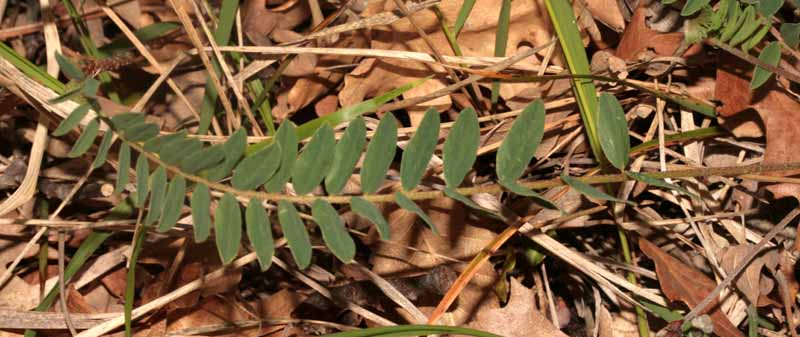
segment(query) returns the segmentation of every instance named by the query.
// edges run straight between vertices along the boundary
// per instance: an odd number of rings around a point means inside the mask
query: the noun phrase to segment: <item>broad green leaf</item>
[[[185,139],[187,135],[187,130],[181,130],[178,132],[154,138],[147,140],[144,144],[144,150],[148,152],[158,152],[163,147],[174,142]]]
[[[148,178],[150,174],[149,169],[149,162],[146,156],[140,153],[137,159],[135,170],[137,176],[136,182],[136,186],[137,194],[133,204],[137,207],[143,207],[147,198],[149,190]]]
[[[780,45],[776,40],[768,44],[761,52],[759,55],[759,60],[771,65],[775,66],[779,63],[781,54],[780,49]],[[756,65],[750,85],[751,90],[755,90],[765,84],[772,74],[772,72]]]
[[[165,232],[171,229],[177,222],[180,216],[184,202],[186,186],[186,182],[183,176],[178,175],[172,179],[169,183],[164,204],[164,209],[161,215],[158,231],[161,232]]]
[[[681,16],[690,16],[694,14],[704,7],[709,5],[710,0],[687,0],[681,12]]]
[[[210,210],[210,195],[209,188],[204,184],[197,184],[194,189],[191,196],[190,202],[194,232],[194,238],[195,242],[200,243],[206,241],[210,234],[211,223]]]
[[[443,173],[447,186],[457,188],[461,183],[466,175],[471,169],[477,157],[477,151],[479,144],[479,123],[476,112],[473,108],[469,107],[461,111],[461,112],[449,132],[443,146],[443,158],[444,166]]]
[[[460,9],[453,28],[453,35],[457,36],[463,27],[467,20],[477,0],[465,0],[462,5]]]
[[[275,136],[276,141],[280,146],[280,166],[278,170],[266,183],[265,188],[270,192],[278,192],[282,191],[284,186],[288,181],[293,171],[298,149],[298,138],[296,134],[294,125],[287,118],[278,129]]]
[[[216,244],[222,261],[225,266],[229,264],[237,257],[240,248],[242,229],[241,211],[238,202],[234,196],[229,193],[225,193],[221,199],[215,213],[215,232]]]
[[[241,128],[233,133],[224,144],[223,148],[225,155],[224,161],[218,166],[208,171],[208,180],[217,181],[227,176],[234,168],[244,154],[247,143],[247,137],[245,129]]]
[[[414,213],[428,225],[434,234],[439,234],[439,232],[432,220],[416,203],[401,192],[395,192],[395,200],[398,205],[402,208],[413,213]]]
[[[268,181],[273,175],[281,164],[280,162],[281,156],[281,148],[279,143],[274,143],[268,147],[251,156],[247,157],[239,163],[234,171],[231,182],[234,187],[241,190],[251,190]]]
[[[356,251],[356,247],[352,238],[348,233],[344,223],[337,212],[330,203],[322,199],[316,199],[312,205],[312,216],[319,226],[321,230],[323,239],[326,245],[337,258],[344,263],[348,263],[352,261]]]
[[[368,201],[359,197],[352,197],[350,206],[354,213],[374,223],[382,240],[390,240],[390,231],[388,223],[378,208]]]
[[[545,108],[543,103],[539,98],[523,110],[512,126],[509,132],[498,150],[496,155],[497,173],[500,183],[507,183],[514,182],[519,179],[535,154],[536,149],[541,141],[544,131]]]
[[[182,160],[180,164],[182,171],[189,173],[196,173],[219,164],[225,157],[224,149],[222,144],[217,144],[198,151]]]
[[[200,140],[193,138],[188,138],[172,142],[162,147],[158,152],[161,160],[170,165],[174,165],[180,162],[184,158],[200,151],[202,147],[202,143]]]
[[[92,169],[96,169],[100,167],[105,164],[107,157],[108,152],[112,144],[113,133],[107,130],[104,135],[98,148],[97,153],[93,161],[92,165]]]
[[[80,68],[60,53],[55,53],[55,57],[58,64],[61,70],[69,79],[74,80],[80,80],[84,79],[85,75]]]
[[[295,163],[292,175],[292,181],[294,189],[298,195],[302,195],[310,193],[322,180],[328,172],[333,160],[335,145],[335,139],[333,131],[329,125],[326,124],[320,127],[309,142],[305,147]]]
[[[408,143],[406,148],[402,156],[400,172],[401,180],[403,189],[407,191],[416,187],[421,181],[435,149],[438,139],[440,124],[439,114],[437,110],[431,107],[427,110],[414,135]]]
[[[342,137],[336,145],[332,166],[325,179],[325,185],[328,193],[333,194],[339,193],[351,176],[366,143],[366,127],[363,118],[359,117],[350,122]]]
[[[311,264],[312,248],[309,236],[303,223],[297,211],[292,203],[281,199],[278,204],[278,218],[283,232],[295,262],[300,269],[305,269]]]
[[[758,19],[756,12],[753,6],[749,6],[745,11],[745,17],[744,21],[742,25],[737,31],[728,43],[732,46],[737,46],[743,42],[748,38],[759,28],[762,23],[762,20]]]
[[[394,116],[388,112],[381,120],[376,130],[372,140],[367,146],[365,157],[361,170],[361,186],[363,193],[368,194],[374,193],[380,186],[394,158],[396,150],[397,134],[397,122]]]
[[[84,82],[81,88],[81,91],[84,96],[91,98],[96,98],[97,90],[98,92],[101,82],[93,78],[87,78]]]
[[[800,23],[783,23],[780,27],[780,32],[785,42],[789,47],[793,49],[797,49],[800,42]]]
[[[468,197],[459,193],[456,189],[446,186],[443,190],[444,194],[448,197],[455,200],[460,202],[465,205],[473,209],[487,214],[491,216],[501,220],[505,219],[502,215],[496,212],[483,207],[479,205],[472,200]]]
[[[131,112],[127,113],[124,113],[112,116],[110,119],[112,126],[119,131],[123,131],[135,125],[141,124],[145,122],[145,117],[143,113]]]
[[[54,136],[58,137],[68,133],[68,132],[77,127],[80,121],[84,119],[91,107],[88,103],[85,103],[80,105],[71,112],[69,116],[62,121],[53,133]]]
[[[94,141],[98,133],[99,129],[99,124],[97,119],[92,119],[86,126],[83,130],[80,136],[70,151],[67,156],[71,158],[75,158],[80,156],[84,154],[90,148]]]
[[[651,185],[667,189],[675,190],[685,194],[686,195],[692,197],[697,196],[690,192],[686,189],[677,185],[671,184],[661,179],[653,177],[644,173],[626,171],[625,174],[634,179],[641,182]]]
[[[759,0],[757,7],[758,10],[764,17],[769,18],[776,14],[784,4],[784,0]]]
[[[558,207],[550,201],[543,196],[530,189],[523,186],[515,181],[510,181],[508,182],[501,182],[501,186],[502,185],[510,191],[515,194],[524,196],[532,198],[534,202],[541,206],[545,208],[552,209],[558,209]]]
[[[274,253],[274,245],[271,225],[265,209],[262,205],[260,200],[256,199],[251,199],[247,207],[245,214],[247,235],[254,248],[262,271],[266,271],[270,267]]]
[[[151,139],[157,136],[159,132],[159,129],[157,125],[152,123],[144,123],[132,126],[122,132],[123,136],[129,141],[134,142],[147,141],[145,140]]]
[[[613,95],[606,93],[602,93],[599,98],[599,109],[598,132],[600,136],[600,143],[604,153],[609,162],[615,167],[620,170],[624,170],[628,164],[630,147],[630,142],[625,114],[619,102]]]
[[[159,219],[163,211],[163,205],[167,187],[167,178],[165,169],[163,166],[159,166],[152,175],[150,179],[151,192],[149,208],[148,212],[145,218],[144,225],[149,226]]]
[[[591,198],[600,200],[604,200],[622,203],[625,203],[634,207],[635,203],[625,200],[614,197],[601,191],[597,189],[593,186],[573,177],[571,177],[564,172],[560,176],[561,180],[569,186],[579,192]]]
[[[115,185],[115,193],[118,194],[122,192],[125,188],[128,183],[129,179],[129,173],[131,156],[130,147],[127,142],[122,142],[119,149],[118,159],[119,165],[117,173],[117,177]]]

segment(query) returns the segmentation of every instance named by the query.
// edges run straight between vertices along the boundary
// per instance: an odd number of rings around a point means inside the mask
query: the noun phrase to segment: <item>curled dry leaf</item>
[[[683,33],[677,32],[662,33],[647,26],[647,18],[649,10],[646,6],[643,0],[634,12],[628,25],[622,35],[619,43],[616,49],[616,56],[628,61],[636,61],[647,52],[651,51],[657,56],[671,56],[679,46],[683,38]],[[699,47],[691,48],[684,54],[686,56],[691,55],[699,51]]]

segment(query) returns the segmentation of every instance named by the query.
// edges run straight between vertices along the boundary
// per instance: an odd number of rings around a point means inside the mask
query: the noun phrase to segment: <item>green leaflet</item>
[[[150,174],[149,169],[149,162],[146,156],[140,153],[137,159],[135,171],[137,176],[136,182],[136,186],[137,194],[134,200],[134,205],[139,208],[144,206],[148,193],[149,189],[148,182],[148,178]]]
[[[102,139],[95,157],[92,164],[92,169],[96,169],[100,167],[105,164],[107,158],[108,152],[112,144],[113,133],[109,131],[106,131]]]
[[[722,28],[719,39],[723,42],[727,42],[736,32],[740,28],[745,16],[744,10],[736,3],[732,3],[729,8],[726,23]]]
[[[266,271],[270,267],[274,253],[274,245],[271,227],[266,211],[262,205],[260,200],[254,198],[250,200],[245,213],[247,235],[254,248],[262,271]]]
[[[776,41],[772,41],[763,49],[759,55],[759,60],[776,67],[780,60],[780,44]],[[750,85],[750,89],[755,90],[765,84],[772,74],[772,72],[756,65]]]
[[[501,183],[501,184],[510,191],[518,195],[526,196],[532,198],[534,202],[541,206],[545,208],[552,209],[558,209],[558,207],[550,201],[543,196],[530,189],[523,186],[515,181],[509,181],[511,182]]]
[[[395,192],[395,200],[398,205],[402,208],[406,210],[414,213],[428,225],[434,234],[439,234],[439,232],[432,220],[414,201],[410,199],[401,192]]]
[[[452,30],[454,36],[457,36],[463,27],[467,20],[477,0],[465,0],[462,5],[460,9]]]
[[[119,167],[117,173],[117,177],[115,185],[115,193],[118,194],[122,192],[125,188],[129,180],[129,173],[131,156],[130,147],[126,142],[122,142],[120,146],[118,157]]]
[[[186,182],[183,176],[178,175],[172,179],[169,183],[164,204],[164,209],[161,215],[160,222],[158,229],[159,232],[165,232],[171,229],[176,224],[181,212],[184,201],[186,186]]]
[[[129,112],[112,116],[110,119],[112,126],[119,131],[123,131],[135,125],[141,124],[145,122],[145,117],[143,113]]]
[[[439,112],[432,107],[427,110],[414,135],[403,152],[400,171],[401,180],[403,189],[407,191],[416,187],[420,182],[426,170],[437,144],[440,126]]]
[[[78,66],[73,63],[60,53],[55,53],[55,57],[58,64],[61,70],[69,79],[74,80],[84,80],[85,75]]]
[[[96,94],[99,89],[101,82],[93,78],[87,78],[84,82],[81,88],[81,91],[84,96],[90,98],[96,98]]]
[[[757,6],[758,12],[762,14],[764,17],[769,18],[776,14],[784,4],[784,0],[760,0]]]
[[[326,124],[319,128],[307,145],[306,145],[295,163],[292,175],[292,181],[294,189],[298,195],[308,194],[320,183],[327,173],[332,163],[334,154],[335,144],[335,139],[333,131],[330,125]]]
[[[278,218],[283,232],[295,262],[300,270],[308,267],[311,263],[312,249],[310,239],[305,227],[297,211],[292,203],[281,199],[278,204]]]
[[[91,107],[89,103],[85,103],[80,105],[71,112],[69,116],[63,120],[53,132],[53,135],[57,137],[67,134],[68,132],[77,127],[80,121],[84,119]]]
[[[144,150],[148,152],[156,152],[160,150],[164,146],[183,139],[186,139],[187,134],[187,130],[183,129],[178,132],[170,134],[149,139],[144,144]]]
[[[208,172],[208,180],[217,181],[229,175],[240,159],[244,154],[247,143],[247,138],[245,128],[241,128],[233,133],[223,145],[223,149],[225,156],[225,158],[222,163]]]
[[[387,113],[381,120],[376,130],[372,141],[368,144],[361,170],[361,186],[363,193],[368,194],[374,193],[379,188],[394,157],[396,151],[397,133],[397,122],[393,114]]]
[[[598,132],[600,135],[600,144],[609,162],[615,167],[620,170],[624,170],[628,164],[630,147],[630,142],[625,114],[619,102],[613,95],[606,93],[602,93],[599,98],[599,109]]]
[[[337,258],[344,263],[348,263],[352,261],[356,251],[355,243],[352,238],[348,233],[344,223],[337,212],[330,203],[322,199],[316,199],[312,205],[312,216],[319,226],[321,230],[323,239],[326,245]]]
[[[745,53],[749,53],[749,50],[756,46],[760,42],[761,42],[766,35],[772,27],[770,24],[763,24],[759,30],[742,44],[741,48]]]
[[[461,183],[466,175],[471,169],[477,157],[477,151],[479,144],[479,123],[476,112],[473,108],[469,107],[460,112],[459,116],[456,120],[447,136],[443,146],[444,178],[448,187],[458,187]]]
[[[134,142],[138,142],[147,140],[157,136],[159,132],[159,128],[156,124],[148,123],[141,123],[143,124],[134,125],[129,128],[125,129],[123,133],[124,137],[129,141]]]
[[[525,108],[514,122],[509,132],[497,152],[496,157],[497,173],[500,183],[504,185],[514,183],[521,176],[533,157],[538,146],[541,141],[544,131],[545,108],[542,100],[536,100]]]
[[[167,179],[166,172],[163,166],[159,166],[152,175],[150,180],[151,190],[151,195],[150,199],[149,210],[145,218],[144,226],[149,226],[159,219],[163,209],[163,204],[165,196],[167,184]]]
[[[763,21],[756,17],[756,12],[753,6],[749,6],[745,11],[745,18],[743,24],[737,31],[728,43],[732,46],[736,46],[742,43],[754,33],[759,27]]]
[[[687,0],[681,12],[681,16],[690,16],[694,14],[703,8],[709,5],[710,0]]]
[[[798,44],[800,44],[800,23],[783,23],[780,27],[780,33],[783,38],[785,42],[789,47],[789,48],[796,49],[798,48]]]
[[[211,221],[210,214],[210,195],[209,188],[203,184],[197,184],[191,196],[190,204],[194,230],[194,238],[195,242],[200,243],[206,241],[210,234]]]
[[[376,228],[382,240],[390,240],[390,231],[388,223],[378,208],[368,201],[359,197],[353,197],[350,204],[352,211],[359,216],[367,219],[376,225]]]
[[[598,190],[593,186],[573,177],[570,177],[565,171],[560,175],[560,179],[569,186],[579,192],[591,198],[600,200],[604,200],[629,204],[627,205],[636,206],[633,202],[617,198]]]
[[[328,193],[333,194],[338,194],[342,189],[350,177],[360,157],[366,143],[366,127],[363,118],[359,117],[350,122],[342,137],[336,145],[333,162],[330,170],[325,178],[325,185]]]
[[[86,126],[78,139],[70,151],[67,156],[71,158],[75,158],[80,156],[84,154],[90,148],[94,141],[98,133],[99,129],[99,123],[97,119],[92,119]]]
[[[455,200],[460,202],[465,205],[471,208],[484,213],[501,220],[505,219],[502,215],[498,213],[483,207],[479,205],[473,201],[468,197],[459,193],[456,189],[446,186],[443,190],[444,194],[448,197]]]
[[[236,188],[242,190],[251,190],[267,182],[273,175],[280,165],[281,146],[277,142],[251,156],[247,157],[239,163],[234,171],[232,179],[232,185]]]
[[[281,153],[280,160],[280,166],[278,170],[266,183],[265,188],[270,192],[280,192],[288,181],[294,168],[294,164],[296,159],[298,148],[298,138],[296,134],[294,125],[289,120],[285,120],[278,129],[275,136],[276,141],[280,146]]]
[[[181,139],[163,146],[158,153],[162,161],[163,161],[169,165],[176,165],[183,159],[194,154],[195,153],[200,151],[202,147],[202,143],[200,140],[192,138]]]
[[[54,98],[49,100],[48,102],[52,104],[56,104],[75,99],[76,98],[80,95],[81,91],[81,87],[79,85],[78,87],[72,88],[68,90],[64,93]],[[70,88],[72,84],[70,83]]]
[[[241,215],[241,211],[239,205],[234,196],[229,193],[225,193],[221,199],[215,213],[215,232],[216,244],[222,261],[225,266],[229,264],[237,257],[240,247],[242,230]]]
[[[201,150],[185,158],[180,162],[181,170],[188,173],[193,174],[212,167],[224,160],[225,154],[222,144],[217,144]]]
[[[649,175],[642,173],[626,171],[625,174],[630,177],[640,182],[659,187],[678,191],[686,195],[691,197],[695,197],[695,195],[684,188],[677,185],[671,184],[661,179],[655,178]]]

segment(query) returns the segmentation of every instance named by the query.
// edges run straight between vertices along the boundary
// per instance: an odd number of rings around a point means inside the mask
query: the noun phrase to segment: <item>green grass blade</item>
[[[236,13],[239,6],[239,0],[223,0],[220,7],[220,14],[217,28],[213,33],[217,46],[228,46]],[[209,127],[216,108],[218,96],[219,94],[211,82],[210,77],[207,77],[205,89],[205,95],[201,104],[198,134],[203,134],[207,133]],[[221,68],[216,58],[212,58],[212,69],[219,75],[221,75]]]
[[[494,57],[504,57],[506,53],[510,23],[511,0],[503,0],[500,11],[495,38]],[[491,101],[492,105],[496,105],[499,99],[500,83],[497,79],[492,81]]]
[[[477,0],[464,0],[460,9],[452,30],[454,36],[458,36],[458,35],[463,28]]]

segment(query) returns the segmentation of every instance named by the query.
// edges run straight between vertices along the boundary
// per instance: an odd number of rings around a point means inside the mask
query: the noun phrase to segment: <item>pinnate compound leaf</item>
[[[208,187],[204,184],[197,184],[191,196],[190,202],[194,232],[194,240],[198,243],[205,242],[210,234],[211,223],[210,210],[210,192]]]
[[[599,109],[598,130],[600,137],[600,144],[607,159],[613,166],[620,170],[624,170],[628,163],[629,158],[630,144],[626,119],[625,114],[618,100],[613,95],[606,93],[602,93],[599,98],[598,109]]]
[[[312,205],[312,216],[319,226],[321,230],[323,239],[330,250],[343,263],[350,263],[355,255],[356,248],[352,238],[348,233],[346,228],[338,213],[330,203],[322,199],[316,199]]]
[[[202,143],[200,140],[192,138],[187,138],[170,143],[162,147],[158,153],[162,161],[170,165],[174,165],[178,163],[186,157],[200,151],[202,147]]]
[[[150,173],[149,170],[149,162],[146,156],[140,153],[137,159],[135,170],[137,176],[136,183],[137,194],[133,204],[137,207],[143,207],[147,198],[149,192],[149,188],[148,179]]]
[[[235,188],[243,190],[249,190],[253,189],[269,180],[280,166],[281,148],[279,143],[273,143],[268,147],[246,158],[239,163],[234,171],[231,183]]]
[[[545,108],[542,100],[537,99],[523,110],[512,126],[504,141],[500,146],[496,154],[497,170],[499,180],[503,185],[514,183],[522,174],[535,154],[536,149],[541,141],[544,131]]]
[[[317,130],[317,131],[309,142],[305,147],[295,163],[292,175],[292,180],[293,186],[297,194],[302,195],[310,193],[322,180],[328,172],[333,160],[335,144],[335,139],[333,131],[330,125],[325,124]]]
[[[108,152],[112,144],[113,136],[113,132],[107,131],[104,135],[98,148],[98,150],[92,164],[92,169],[96,169],[100,167],[105,164],[107,158]]]
[[[300,269],[305,269],[311,264],[312,248],[309,236],[303,223],[297,211],[292,203],[281,199],[278,204],[278,218],[283,232],[295,262]]]
[[[134,125],[127,129],[122,133],[125,138],[129,141],[134,142],[147,141],[145,140],[151,139],[157,136],[159,132],[159,129],[157,125],[152,123],[141,123],[143,124]]]
[[[414,213],[428,225],[433,233],[438,235],[439,232],[432,220],[414,201],[410,199],[404,194],[400,192],[395,192],[395,200],[398,205],[402,208],[406,210]]]
[[[381,185],[395,155],[397,138],[397,122],[394,116],[389,113],[382,118],[376,130],[372,140],[367,146],[365,157],[361,170],[361,186],[363,193],[368,194],[374,193]]]
[[[159,219],[163,211],[163,207],[167,186],[167,179],[166,172],[163,166],[159,166],[150,177],[151,194],[149,208],[148,212],[145,218],[144,225],[149,226]]]
[[[328,193],[332,194],[336,194],[340,192],[350,177],[360,157],[366,143],[366,127],[363,118],[359,117],[350,122],[342,137],[336,145],[332,166],[325,179],[325,185]]]
[[[144,144],[144,150],[148,152],[158,152],[162,147],[166,145],[186,138],[187,134],[188,134],[186,130],[181,130],[178,132],[174,133],[149,139]]]
[[[674,184],[671,184],[662,179],[656,178],[644,173],[626,171],[625,174],[633,179],[641,182],[646,184],[656,186],[661,188],[675,190],[684,194],[691,197],[697,196],[684,188]]]
[[[776,66],[779,63],[781,54],[780,49],[780,45],[776,40],[768,44],[761,52],[758,59],[770,65]],[[750,87],[753,90],[757,89],[767,82],[767,80],[771,77],[772,73],[771,71],[758,66],[756,66],[751,80]]]
[[[186,182],[183,176],[178,175],[172,179],[169,183],[164,204],[164,209],[161,215],[158,231],[161,232],[165,232],[171,229],[176,224],[178,219],[180,216],[184,202],[186,186]]]
[[[477,151],[479,144],[479,123],[476,112],[473,108],[469,107],[461,111],[461,112],[449,132],[443,146],[443,158],[444,166],[443,173],[447,186],[455,188],[459,186],[468,172],[470,171],[477,157]]]
[[[215,232],[216,244],[222,261],[224,265],[230,264],[235,259],[239,252],[242,232],[241,213],[238,202],[232,194],[226,193],[220,200],[219,204],[215,212]]]
[[[681,16],[690,16],[696,13],[704,7],[709,5],[710,0],[688,0],[684,6],[681,12]]]
[[[196,173],[214,166],[220,163],[225,157],[224,149],[222,144],[218,144],[206,148],[192,154],[182,160],[180,165],[182,171],[189,173]]]
[[[85,103],[80,105],[71,112],[69,116],[63,120],[53,132],[53,135],[57,137],[64,135],[76,127],[77,127],[80,121],[84,119],[91,107],[88,103]]]
[[[99,129],[99,123],[97,119],[93,119],[86,125],[83,131],[78,139],[70,151],[67,156],[71,158],[75,158],[80,156],[87,152],[93,143],[98,133]]]
[[[408,191],[416,187],[420,182],[426,170],[437,144],[440,126],[440,120],[438,111],[432,107],[427,110],[414,135],[408,143],[406,148],[402,156],[400,172],[402,186],[404,190]]]
[[[208,171],[208,180],[217,181],[229,175],[244,154],[247,141],[246,131],[242,128],[233,133],[223,145],[223,149],[225,157],[222,163]]]
[[[582,181],[576,178],[572,177],[568,175],[565,172],[560,175],[561,180],[569,186],[579,192],[589,197],[594,199],[612,201],[614,202],[625,203],[632,206],[636,205],[633,202],[617,198],[612,196],[597,189],[593,186]]]
[[[353,212],[359,216],[365,218],[375,224],[379,234],[382,240],[390,240],[390,229],[387,221],[383,216],[380,210],[374,205],[365,199],[358,197],[352,197],[350,206]]]
[[[280,145],[281,154],[280,159],[280,166],[278,170],[266,183],[265,188],[270,192],[280,192],[291,176],[296,159],[298,148],[298,138],[296,134],[294,125],[289,120],[285,120],[278,129],[275,135],[276,142]]]
[[[56,62],[57,62],[61,70],[69,79],[74,80],[80,80],[84,79],[85,75],[78,66],[73,63],[63,55],[60,53],[55,53]]]
[[[248,205],[245,213],[246,229],[248,237],[254,248],[262,271],[266,271],[270,267],[274,253],[274,244],[270,221],[264,208],[261,201],[257,199],[251,199]]]
[[[115,187],[115,193],[119,194],[124,190],[129,181],[129,174],[131,155],[130,147],[127,142],[122,142],[119,149],[118,159],[119,165]]]

